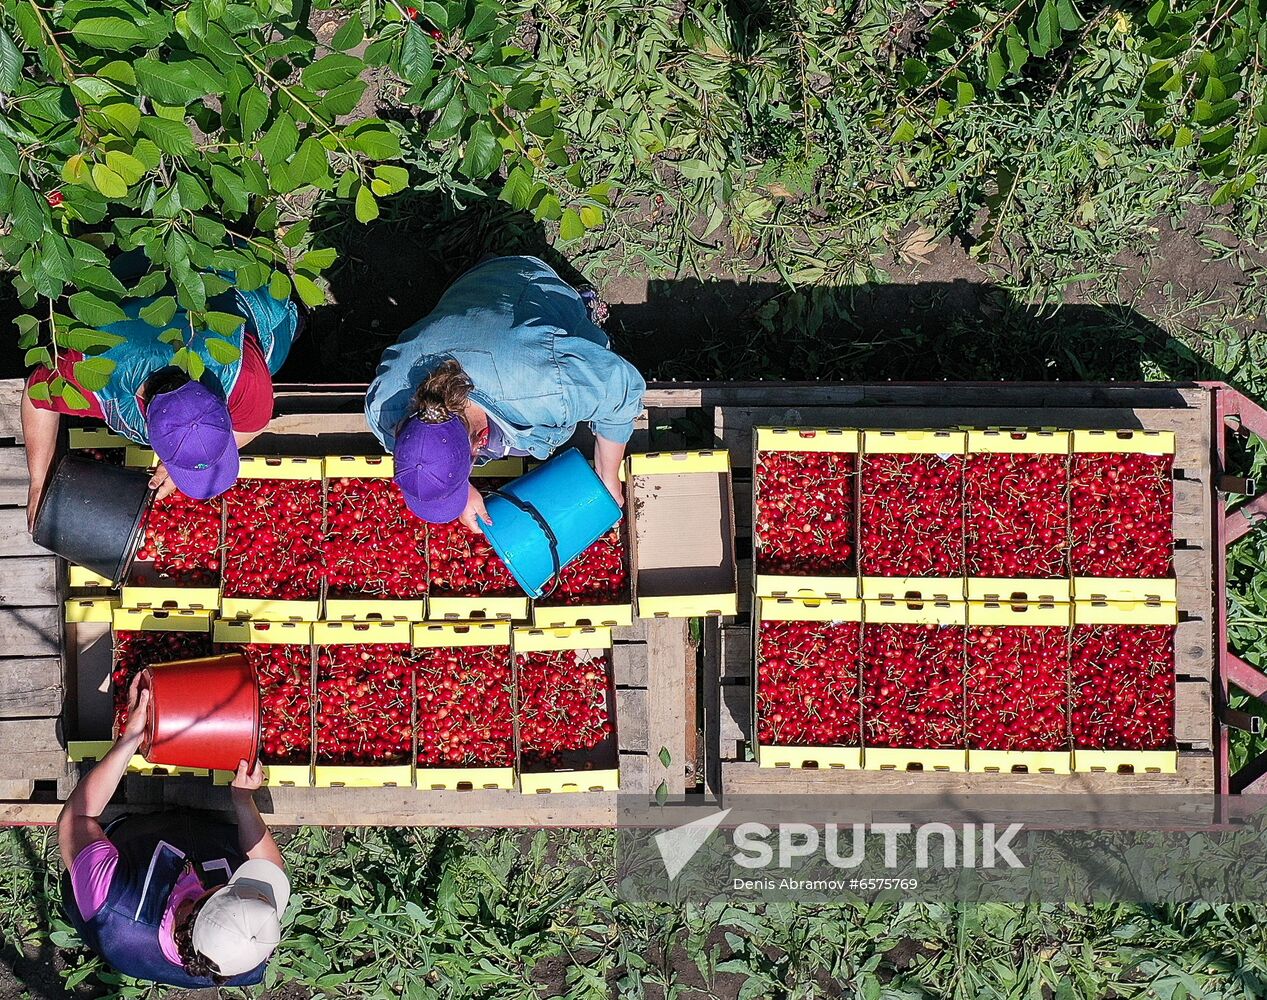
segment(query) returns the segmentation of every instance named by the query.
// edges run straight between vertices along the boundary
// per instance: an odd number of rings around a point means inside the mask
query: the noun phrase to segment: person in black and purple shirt
[[[65,903],[68,916],[85,942],[118,972],[157,983],[190,988],[261,983],[267,962],[279,942],[290,889],[282,857],[255,804],[253,793],[263,782],[262,767],[241,762],[231,786],[236,825],[193,813],[162,813],[122,817],[104,829],[99,821],[144,734],[149,694],[134,683],[130,692],[128,722],[112,748],[75,788],[58,819],[60,851],[69,875]]]

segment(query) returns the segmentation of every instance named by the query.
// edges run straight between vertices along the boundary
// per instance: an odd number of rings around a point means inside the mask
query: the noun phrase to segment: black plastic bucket
[[[125,577],[142,539],[144,520],[155,492],[149,488],[150,471],[105,464],[79,455],[67,454],[59,462],[44,492],[34,524],[33,537],[37,544],[118,584]]]

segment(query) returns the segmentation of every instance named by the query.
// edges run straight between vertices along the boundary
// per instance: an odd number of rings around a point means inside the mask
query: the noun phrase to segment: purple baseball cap
[[[445,523],[455,520],[466,508],[469,491],[469,477],[473,463],[470,438],[462,419],[456,415],[441,423],[428,423],[415,416],[408,419],[397,434],[394,452],[395,473],[394,479],[401,491],[410,510],[423,520],[434,523]]]
[[[221,396],[198,381],[189,381],[174,390],[157,394],[149,404],[146,415],[151,446],[178,489],[187,496],[196,499],[210,499],[228,490],[238,478],[239,455],[226,402]]]

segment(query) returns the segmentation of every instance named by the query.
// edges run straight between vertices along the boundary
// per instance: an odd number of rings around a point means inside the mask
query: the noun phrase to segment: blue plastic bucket
[[[480,522],[487,539],[523,589],[533,598],[540,598],[553,577],[619,521],[622,511],[607,488],[582,455],[574,448],[561,453],[483,499],[493,523]]]

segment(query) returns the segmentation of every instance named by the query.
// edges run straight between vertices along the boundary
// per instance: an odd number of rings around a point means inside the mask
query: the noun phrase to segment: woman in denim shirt
[[[476,517],[489,521],[483,501],[469,480],[472,465],[513,454],[544,459],[570,438],[579,423],[588,421],[595,435],[595,469],[618,502],[624,502],[618,472],[636,417],[641,413],[645,383],[636,368],[610,351],[606,334],[590,320],[583,298],[542,261],[531,257],[501,257],[485,261],[455,281],[433,311],[410,328],[384,354],[366,397],[366,417],[371,429],[395,459],[395,478],[412,512],[430,522],[448,522],[458,517],[472,531],[480,530]]]

